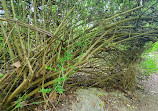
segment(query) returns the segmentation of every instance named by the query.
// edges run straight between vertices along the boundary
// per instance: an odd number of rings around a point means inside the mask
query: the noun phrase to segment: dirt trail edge
[[[135,95],[134,99],[130,98],[124,93],[119,91],[107,92],[106,90],[98,88],[77,88],[77,89],[74,93],[75,96],[70,99],[71,98],[67,99],[70,100],[71,104],[69,102],[65,102],[63,103],[61,108],[58,109],[58,111],[158,111],[158,74],[154,74],[149,77],[148,81],[145,80],[144,83],[144,90],[137,90],[134,95]],[[68,95],[71,96],[73,95]]]
[[[144,90],[143,92],[137,91],[137,95],[139,102],[140,103],[138,109],[139,107],[139,111],[158,111],[158,74],[153,74],[149,77],[148,81],[144,84]]]

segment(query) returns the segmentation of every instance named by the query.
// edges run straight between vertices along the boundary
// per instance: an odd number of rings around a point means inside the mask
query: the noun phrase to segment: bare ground
[[[154,74],[150,76],[148,80],[149,81],[144,82],[144,90],[143,92],[137,91],[137,97],[139,102],[138,107],[139,110],[137,111],[158,111],[158,74]]]
[[[104,90],[100,90],[99,88],[93,89],[79,89],[75,91],[74,90],[75,96],[69,100],[69,104],[65,103],[62,103],[64,107],[61,107],[57,110],[60,111],[158,111],[158,74],[154,74],[149,77],[148,81],[144,81],[144,90],[137,90],[134,95],[136,96],[133,98],[129,98],[129,95],[125,96],[127,95],[125,93],[117,92],[118,91],[112,92],[107,92]],[[69,109],[66,107],[69,106]],[[93,93],[95,92],[96,94]],[[70,101],[73,100],[75,101]],[[102,102],[102,106],[101,104]],[[94,91],[91,91],[92,90]]]

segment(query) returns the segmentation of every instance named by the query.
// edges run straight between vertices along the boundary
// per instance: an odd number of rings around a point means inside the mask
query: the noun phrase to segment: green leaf
[[[21,104],[21,102],[20,102],[14,107],[17,108],[22,107]]]
[[[74,70],[77,68],[74,66],[69,66]]]
[[[55,69],[51,69],[54,71],[57,71],[56,67]]]
[[[4,75],[5,74],[0,74],[0,77],[3,77]]]
[[[38,105],[39,105],[39,101],[37,102],[34,103]]]
[[[27,94],[25,94],[23,98],[23,100],[26,100],[27,98]]]
[[[101,106],[99,107],[103,107],[103,105],[102,104],[98,104]]]
[[[149,23],[147,23],[146,25],[148,28],[149,24]]]

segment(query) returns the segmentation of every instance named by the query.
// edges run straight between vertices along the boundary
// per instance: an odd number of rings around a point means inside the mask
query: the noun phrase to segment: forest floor
[[[61,97],[61,102],[57,105],[56,110],[59,111],[158,111],[158,74],[154,74],[150,76],[148,80],[144,81],[144,90],[136,90],[136,92],[135,93],[131,95],[126,93],[120,92],[121,91],[111,89],[111,91],[104,91],[107,89],[93,88],[75,88],[71,89],[63,94],[62,99]],[[53,111],[50,109],[46,111]]]
[[[158,111],[158,73],[154,73],[156,74],[152,74],[148,79],[142,81],[142,85],[140,89],[138,89],[132,94],[129,92],[123,92],[115,89],[99,88],[71,87],[67,86],[65,87],[66,91],[62,94],[59,104],[55,105],[55,109],[51,107],[43,108],[40,106],[35,110],[38,111]],[[57,99],[56,101],[53,102],[57,102]]]
[[[156,73],[151,74],[148,79],[149,80],[145,80],[143,81],[144,91],[142,92],[138,91],[136,92],[137,96],[137,100],[138,99],[140,104],[139,105],[139,111],[158,111],[158,72],[154,72]],[[150,57],[157,58],[156,55],[157,57],[158,53],[157,52],[153,52],[149,54]],[[158,60],[157,62],[157,67],[158,65]]]

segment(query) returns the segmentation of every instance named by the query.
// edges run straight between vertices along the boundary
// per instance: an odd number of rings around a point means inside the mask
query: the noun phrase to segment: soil
[[[148,81],[145,81],[143,82],[144,86],[144,90],[137,90],[134,94],[124,93],[117,90],[113,91],[107,91],[106,89],[94,88],[86,88],[76,87],[72,89],[70,89],[66,92],[61,97],[60,103],[56,106],[56,110],[59,111],[158,111],[158,74],[154,74],[149,77]],[[49,108],[47,108],[49,109],[45,111],[56,111]]]
[[[148,80],[149,81],[144,82],[144,90],[143,92],[139,91],[136,92],[138,101],[139,101],[139,108],[138,106],[139,110],[137,111],[158,111],[158,74],[154,74],[150,76]]]
[[[114,89],[108,90],[104,88],[100,89],[101,88],[90,88],[74,87],[70,89],[71,88],[67,87],[64,89],[68,90],[62,94],[60,98],[60,102],[56,105],[55,104],[55,108],[48,106],[50,107],[45,108],[45,110],[39,110],[42,108],[37,108],[37,110],[35,111],[158,111],[158,74],[152,74],[149,78],[148,80],[144,80],[141,88],[136,90],[132,95],[130,92],[122,92]],[[54,99],[54,103],[58,102],[56,101],[58,100]]]

